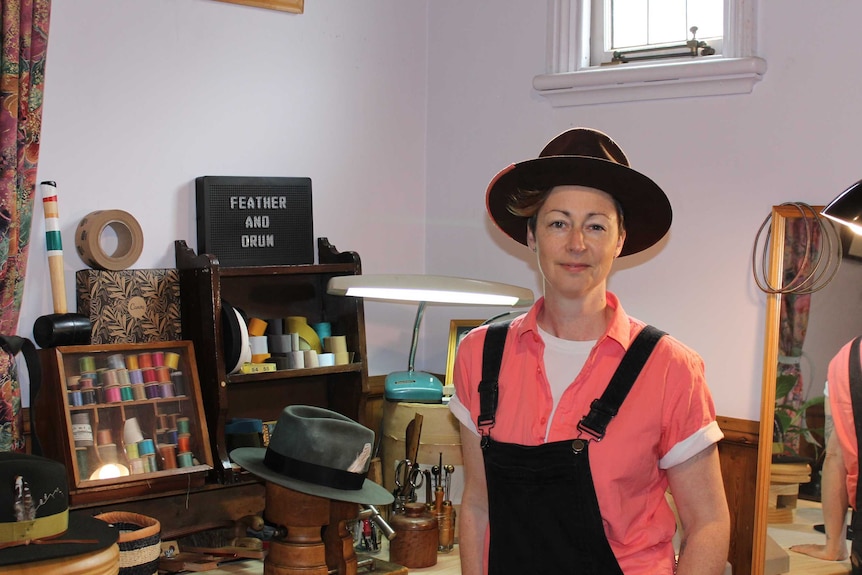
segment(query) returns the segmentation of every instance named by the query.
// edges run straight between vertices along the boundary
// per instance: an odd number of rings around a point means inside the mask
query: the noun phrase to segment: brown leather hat
[[[486,195],[487,210],[495,224],[506,234],[525,246],[528,218],[513,214],[508,207],[525,190],[547,189],[561,185],[578,185],[599,189],[613,196],[622,207],[626,232],[626,239],[620,257],[644,251],[659,241],[669,230],[672,219],[672,210],[668,198],[659,186],[648,177],[630,168],[627,158],[620,147],[606,134],[590,128],[573,128],[559,135],[548,143],[537,158],[510,165],[498,173],[489,184]]]

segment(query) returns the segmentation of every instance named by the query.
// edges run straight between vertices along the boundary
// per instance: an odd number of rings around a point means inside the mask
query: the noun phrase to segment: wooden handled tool
[[[410,466],[417,465],[417,457],[420,443],[421,431],[424,417],[421,413],[416,413],[413,420],[407,426],[405,437],[406,449],[406,457],[410,462]]]

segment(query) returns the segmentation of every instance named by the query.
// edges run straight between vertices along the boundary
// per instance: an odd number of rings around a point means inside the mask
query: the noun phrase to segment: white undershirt
[[[546,431],[546,438],[553,421],[553,416],[565,391],[573,382],[585,364],[588,357],[597,340],[579,341],[565,340],[552,335],[539,327],[538,331],[545,344],[543,360],[545,368],[545,373],[549,383],[553,400],[551,413]]]

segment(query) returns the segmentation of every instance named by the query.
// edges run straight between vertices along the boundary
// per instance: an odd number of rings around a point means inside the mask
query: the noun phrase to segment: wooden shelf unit
[[[271,266],[223,267],[212,254],[196,254],[182,240],[175,242],[176,265],[179,272],[184,337],[194,341],[205,414],[209,429],[216,475],[219,482],[229,484],[247,479],[230,462],[224,429],[228,420],[235,418],[257,418],[265,421],[276,420],[286,405],[307,404],[328,408],[364,423],[365,403],[368,392],[364,311],[362,299],[326,294],[328,280],[333,276],[362,274],[360,258],[355,252],[339,252],[324,238],[318,238],[318,264]],[[265,319],[305,316],[309,323],[330,322],[333,335],[346,335],[348,350],[354,352],[353,363],[330,367],[288,370],[251,374],[229,374],[225,364],[225,334],[222,325],[222,300],[249,316]]]

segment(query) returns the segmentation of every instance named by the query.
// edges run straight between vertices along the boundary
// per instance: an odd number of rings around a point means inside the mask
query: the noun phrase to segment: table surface
[[[457,545],[452,551],[447,553],[438,553],[438,561],[436,565],[420,569],[409,569],[409,573],[434,573],[438,575],[460,575],[461,571]],[[204,572],[213,575],[263,575],[263,561],[250,559],[227,562],[220,565],[218,569]],[[385,560],[389,559],[388,547],[384,539],[381,551],[375,557]],[[367,570],[359,569],[359,575],[366,574]]]

